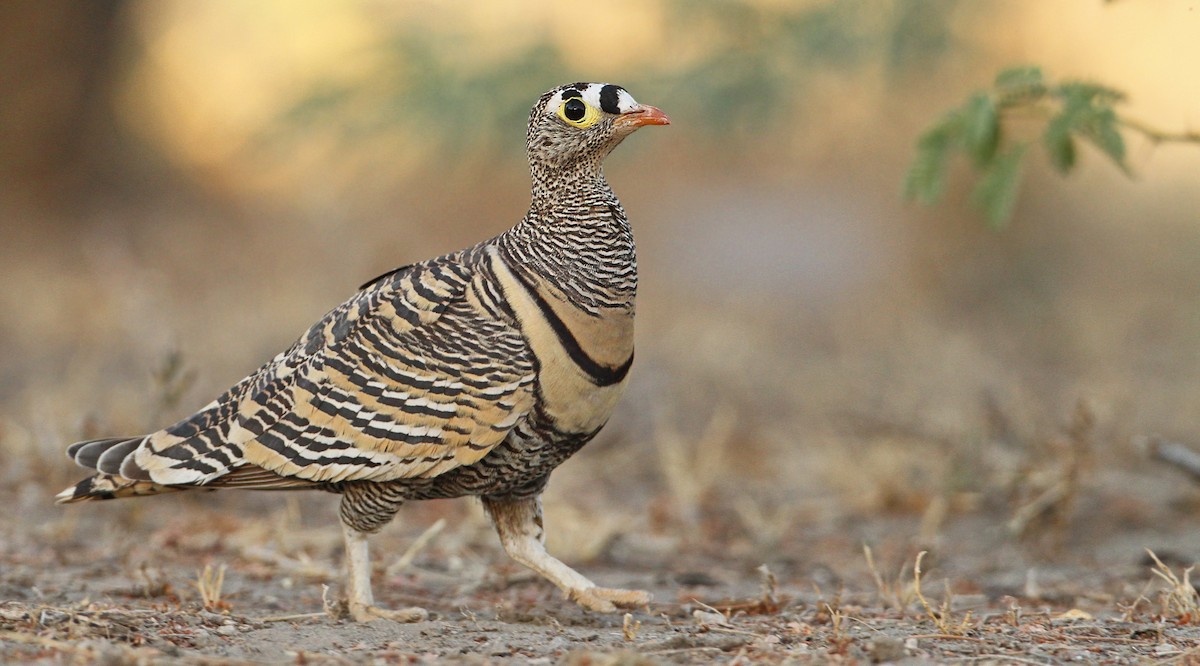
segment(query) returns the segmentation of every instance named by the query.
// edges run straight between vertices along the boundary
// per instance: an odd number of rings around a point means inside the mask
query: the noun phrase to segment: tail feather
[[[106,438],[83,441],[70,445],[67,450],[67,456],[78,464],[84,467],[95,469],[101,456],[112,447],[128,442],[140,442],[142,438]]]
[[[119,442],[110,446],[102,453],[97,461],[96,468],[101,473],[122,475],[123,463],[144,440],[139,438]]]
[[[135,463],[133,453],[147,440],[145,436],[130,438],[108,438],[82,441],[68,446],[67,456],[81,466],[96,470],[104,475],[121,476],[134,481],[151,481],[150,474]]]
[[[148,482],[132,480],[118,476],[101,473],[83,480],[56,495],[56,502],[62,504],[93,500],[103,500],[157,494],[184,490],[186,487],[176,487]]]
[[[241,465],[205,483],[162,484],[152,481],[149,472],[134,461],[134,454],[147,440],[146,436],[131,438],[112,438],[89,440],[72,444],[67,450],[68,456],[82,466],[96,470],[97,474],[85,479],[59,493],[56,497],[56,502],[62,504],[93,500],[102,500],[158,494],[198,488],[208,485],[212,489],[219,487],[270,490],[309,488],[319,484],[301,479],[286,478],[254,465]]]

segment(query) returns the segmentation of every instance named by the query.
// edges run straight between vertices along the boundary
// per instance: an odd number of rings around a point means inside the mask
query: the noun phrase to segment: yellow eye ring
[[[600,110],[586,103],[579,97],[571,97],[564,100],[558,109],[557,114],[562,120],[572,126],[583,129],[592,126],[599,120],[601,115]]]

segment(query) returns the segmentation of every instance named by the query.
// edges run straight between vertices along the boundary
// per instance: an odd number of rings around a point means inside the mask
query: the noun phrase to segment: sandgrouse
[[[602,174],[602,161],[621,141],[641,126],[670,124],[668,116],[655,107],[638,104],[622,86],[577,82],[545,92],[531,109],[526,149],[532,175],[532,200],[526,215],[513,228],[470,248],[396,269],[375,279],[311,327],[297,342],[193,415],[165,429],[144,436],[83,441],[68,447],[68,457],[98,473],[59,493],[58,502],[121,498],[197,488],[318,489],[341,494],[340,513],[346,550],[348,609],[358,622],[381,618],[412,622],[427,617],[422,609],[383,610],[373,604],[367,537],[389,522],[405,500],[479,496],[509,556],[547,578],[583,607],[600,612],[645,605],[650,597],[643,591],[601,588],[545,551],[540,497],[551,471],[593,438],[612,414],[633,360],[633,322],[637,279],[634,242],[625,212]]]

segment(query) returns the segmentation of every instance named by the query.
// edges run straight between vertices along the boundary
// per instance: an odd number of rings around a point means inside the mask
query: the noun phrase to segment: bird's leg
[[[426,620],[429,614],[423,609],[417,607],[394,610],[383,609],[375,606],[371,586],[371,571],[368,547],[368,534],[342,523],[346,552],[348,600],[350,614],[355,621],[366,622],[377,619],[387,619],[406,623]]]
[[[652,596],[646,591],[601,588],[548,553],[544,547],[545,536],[540,498],[513,500],[504,500],[484,497],[483,501],[485,509],[491,518],[504,548],[510,557],[540,574],[561,589],[566,596],[585,608],[600,612],[613,612],[620,608],[646,607]]]

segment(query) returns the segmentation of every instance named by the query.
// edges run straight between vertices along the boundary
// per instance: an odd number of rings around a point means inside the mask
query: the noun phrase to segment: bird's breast
[[[556,428],[563,432],[592,433],[608,420],[624,388],[633,357],[633,307],[604,308],[597,312],[590,312],[574,305],[566,294],[542,277],[512,268],[494,249],[490,258],[493,270],[503,289],[506,301],[516,317],[522,333],[538,363],[538,383],[543,413],[554,420]]]

